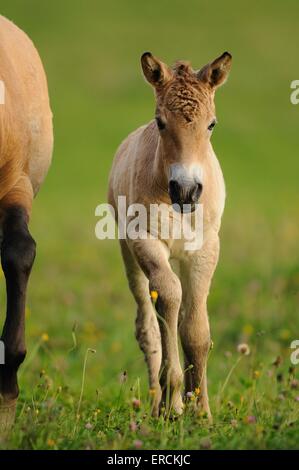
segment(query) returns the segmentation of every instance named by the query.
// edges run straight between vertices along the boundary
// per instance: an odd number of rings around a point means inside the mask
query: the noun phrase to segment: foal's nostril
[[[181,197],[181,189],[180,185],[177,181],[173,180],[170,180],[169,183],[169,193],[171,200],[173,203],[177,203],[180,201]]]
[[[201,183],[197,183],[191,186],[187,185],[182,186],[175,180],[169,180],[169,193],[171,200],[173,204],[179,204],[180,206],[183,204],[193,204],[197,203],[201,195],[203,187]]]
[[[197,183],[193,189],[192,188],[191,197],[192,202],[197,203],[201,195],[203,188],[202,184],[201,183]]]

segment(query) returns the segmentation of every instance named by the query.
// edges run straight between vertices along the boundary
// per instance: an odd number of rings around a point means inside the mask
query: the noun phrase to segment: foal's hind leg
[[[0,432],[8,429],[13,424],[15,412],[16,401],[19,393],[17,377],[17,372],[26,355],[25,340],[25,307],[27,283],[35,255],[35,243],[28,230],[28,224],[32,201],[32,190],[31,185],[26,176],[22,176],[12,191],[0,202],[1,220],[3,235],[1,247],[1,262],[6,281],[7,303],[6,318],[1,336],[5,349],[5,364],[0,366]]]
[[[161,390],[159,382],[159,374],[161,363],[161,341],[158,323],[150,298],[149,289],[149,284],[148,280],[130,252],[125,241],[121,242],[122,253],[125,265],[130,288],[133,294],[137,304],[136,335],[140,348],[144,354],[148,369],[149,379],[149,386],[152,392],[152,414],[157,417],[158,414],[161,397]]]

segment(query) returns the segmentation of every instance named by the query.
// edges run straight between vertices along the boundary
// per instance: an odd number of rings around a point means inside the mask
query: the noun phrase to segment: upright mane
[[[177,61],[173,67],[174,77],[165,96],[165,104],[170,111],[181,114],[188,123],[192,122],[203,106],[209,99],[209,95],[207,90],[199,81],[189,63],[184,61]]]

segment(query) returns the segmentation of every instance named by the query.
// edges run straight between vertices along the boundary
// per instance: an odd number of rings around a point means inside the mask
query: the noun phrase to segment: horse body
[[[5,91],[5,104],[0,106],[0,193],[1,199],[8,193],[22,174],[26,174],[31,184],[35,196],[48,170],[51,160],[53,143],[52,118],[49,102],[46,77],[38,54],[34,46],[25,33],[4,17],[0,17],[0,79],[4,83]],[[6,168],[11,169],[11,173],[7,172]]]
[[[136,335],[148,366],[150,388],[154,390],[153,415],[159,414],[159,407],[173,408],[177,413],[182,413],[183,405],[180,390],[184,374],[180,364],[178,348],[178,333],[183,346],[185,361],[185,392],[197,392],[198,404],[210,416],[207,390],[206,365],[210,342],[209,324],[206,304],[212,277],[218,260],[219,250],[218,234],[225,202],[225,187],[221,169],[210,142],[210,133],[214,119],[214,90],[224,82],[230,68],[231,56],[226,53],[196,73],[188,64],[180,63],[171,69],[147,52],[142,57],[142,65],[145,77],[155,89],[156,101],[156,120],[130,134],[117,150],[110,177],[108,198],[118,218],[118,196],[126,196],[127,207],[133,204],[143,204],[149,213],[150,204],[166,203],[171,218],[174,210],[172,205],[177,203],[183,212],[183,204],[188,203],[191,208],[199,201],[203,206],[203,245],[195,251],[183,249],[185,240],[170,239],[132,239],[128,237],[120,242],[129,285],[137,304]],[[149,291],[156,291],[158,295],[156,306],[158,314],[157,318],[149,295]],[[170,404],[167,397],[170,389]]]
[[[53,142],[52,117],[49,101],[46,77],[37,51],[25,33],[4,17],[0,16],[0,79],[3,84],[4,93],[4,103],[0,105],[0,217],[1,239],[1,262],[6,280],[7,292],[7,306],[6,319],[1,338],[5,346],[5,365],[0,366],[0,428],[10,424],[13,418],[16,399],[18,395],[17,371],[26,354],[24,332],[24,317],[26,290],[28,279],[35,255],[35,243],[28,230],[28,226],[33,198],[37,193],[46,175],[51,162]]]

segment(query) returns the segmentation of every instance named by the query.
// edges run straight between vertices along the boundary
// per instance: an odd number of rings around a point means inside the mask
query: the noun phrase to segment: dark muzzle
[[[198,182],[193,184],[186,184],[182,185],[175,180],[169,180],[169,193],[172,203],[174,206],[175,210],[179,210],[181,212],[193,212],[197,204],[202,193],[203,188],[202,184]]]

